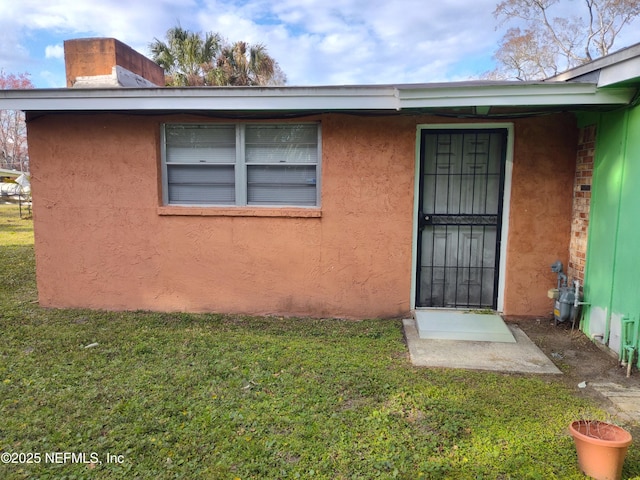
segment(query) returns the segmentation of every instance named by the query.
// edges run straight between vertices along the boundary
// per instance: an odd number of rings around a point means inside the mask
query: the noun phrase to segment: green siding
[[[640,316],[640,115],[640,107],[636,108],[603,114],[598,117],[596,152],[594,167],[587,256],[584,291],[585,301],[591,304],[585,310],[583,331],[599,340],[618,352],[620,347],[620,320],[624,315]]]

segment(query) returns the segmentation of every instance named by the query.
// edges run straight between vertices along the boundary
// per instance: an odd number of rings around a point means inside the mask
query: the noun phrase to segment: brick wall
[[[164,70],[154,62],[125,44],[113,38],[84,38],[64,41],[65,64],[67,87],[73,87],[78,77],[106,75],[110,75],[114,66],[118,66],[136,74],[154,84],[160,86],[165,86]]]
[[[584,273],[586,258],[592,180],[594,161],[596,133],[596,125],[589,125],[579,130],[576,170],[574,186],[571,233],[568,270],[567,274],[570,280],[577,279],[582,285],[584,281]]]

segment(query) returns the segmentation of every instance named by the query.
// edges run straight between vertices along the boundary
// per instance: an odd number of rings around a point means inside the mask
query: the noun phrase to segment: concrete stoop
[[[412,364],[419,366],[513,372],[545,374],[561,374],[561,372],[553,363],[517,326],[507,325],[516,342],[512,343],[442,339],[424,339],[420,338],[415,319],[404,319],[403,324]]]

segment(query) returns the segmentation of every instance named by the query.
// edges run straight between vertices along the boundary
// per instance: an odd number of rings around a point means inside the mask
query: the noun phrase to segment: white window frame
[[[161,151],[162,199],[163,205],[168,206],[207,208],[214,208],[218,207],[227,208],[231,207],[256,208],[266,207],[271,208],[306,208],[315,209],[320,207],[321,193],[321,178],[322,140],[321,124],[317,122],[288,122],[230,123],[193,123],[182,122],[178,123],[164,123],[161,127]],[[317,132],[317,163],[287,163],[291,166],[315,166],[316,172],[316,196],[314,205],[284,204],[263,204],[257,205],[248,203],[248,183],[247,166],[262,164],[247,163],[245,147],[246,141],[246,126],[294,126],[296,125],[315,125]],[[214,126],[234,126],[236,138],[236,156],[234,165],[235,179],[235,203],[184,203],[170,202],[169,197],[168,172],[167,145],[166,127],[179,125]],[[275,166],[283,164],[263,164]]]

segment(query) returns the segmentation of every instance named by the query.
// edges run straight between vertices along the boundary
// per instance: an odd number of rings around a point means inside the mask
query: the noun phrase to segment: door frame
[[[420,158],[422,131],[427,130],[469,130],[492,129],[507,129],[507,139],[505,157],[504,182],[500,243],[497,302],[497,311],[501,313],[504,309],[504,295],[508,236],[509,218],[514,145],[514,124],[510,122],[500,123],[470,123],[418,124],[416,128],[415,162],[414,171],[414,198],[413,221],[412,248],[411,295],[411,310],[426,309],[422,307],[416,307],[417,282],[418,232],[418,216],[420,209],[420,182],[421,162]]]

